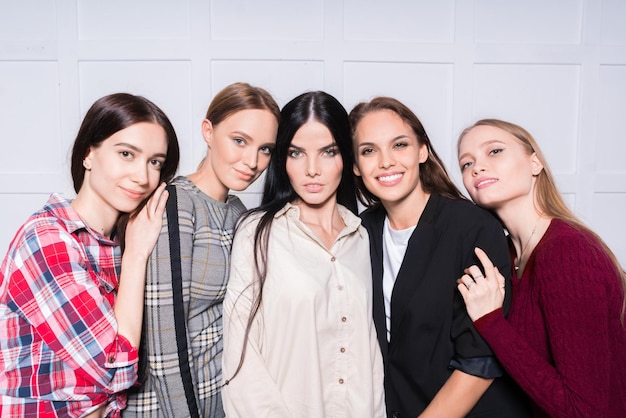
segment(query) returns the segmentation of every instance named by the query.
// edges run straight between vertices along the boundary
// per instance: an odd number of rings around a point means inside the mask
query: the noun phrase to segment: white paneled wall
[[[180,173],[191,173],[205,152],[199,126],[213,95],[230,82],[245,81],[267,88],[281,105],[302,91],[323,89],[338,97],[347,109],[376,95],[392,95],[409,105],[420,117],[455,179],[460,185],[455,146],[459,131],[480,117],[498,117],[521,124],[539,140],[569,204],[579,216],[601,234],[626,265],[626,163],[626,141],[621,138],[626,112],[626,0],[528,0],[521,2],[494,0],[202,0],[20,0],[0,0],[0,217],[0,251],[3,255],[16,229],[31,212],[41,207],[52,190],[73,196],[69,174],[69,151],[82,117],[95,98],[120,90],[147,96],[163,108],[174,123],[182,148]],[[257,205],[262,184],[258,182],[241,195],[248,206]]]

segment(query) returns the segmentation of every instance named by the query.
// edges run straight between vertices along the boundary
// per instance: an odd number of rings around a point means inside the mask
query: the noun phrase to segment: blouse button
[[[345,353],[346,349],[343,347],[341,347],[340,350],[341,353]]]
[[[343,286],[341,285],[339,285],[338,284],[337,289],[341,291],[342,289],[343,291]]]
[[[109,363],[114,363],[115,359],[113,356],[110,356],[108,360]]]
[[[331,262],[332,262],[336,261],[336,257],[332,256],[334,257],[331,257]]]
[[[339,384],[343,384],[344,382],[344,381],[341,377],[339,380]]]
[[[347,319],[345,316],[341,318],[342,323],[343,322],[346,322],[347,320]]]

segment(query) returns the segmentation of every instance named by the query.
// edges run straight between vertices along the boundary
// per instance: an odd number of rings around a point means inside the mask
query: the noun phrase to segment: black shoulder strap
[[[181,264],[180,243],[176,188],[172,185],[167,185],[169,196],[166,207],[167,218],[170,249],[170,253],[174,307],[174,313],[175,329],[177,344],[179,365],[189,411],[192,418],[199,418],[198,408],[196,401],[194,387],[189,364],[187,338],[186,321],[184,309]]]

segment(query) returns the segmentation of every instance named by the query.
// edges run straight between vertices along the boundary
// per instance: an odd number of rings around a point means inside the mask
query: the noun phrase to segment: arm
[[[474,327],[467,313],[461,297],[457,294],[454,295],[453,320],[451,336],[454,342],[455,354],[450,364],[455,370],[435,396],[425,411],[425,417],[434,416],[465,416],[476,404],[492,383],[494,379],[502,375],[502,369],[496,360],[491,349],[478,333]],[[475,263],[474,246],[478,244],[486,247],[493,251],[501,265],[506,267],[510,265],[505,236],[501,226],[492,218],[485,213],[481,213],[479,218],[475,220],[469,230],[462,234],[465,241],[460,242],[458,250],[462,257],[462,266],[469,266]]]
[[[48,223],[31,230],[25,237],[26,243],[20,251],[22,265],[12,274],[9,291],[12,298],[11,308],[33,327],[36,333],[51,351],[70,367],[84,386],[92,385],[104,393],[117,393],[131,386],[136,378],[137,352],[125,336],[118,333],[118,326],[113,308],[104,293],[107,286],[112,290],[115,283],[114,278],[106,275],[115,263],[111,247],[102,247],[102,262],[105,267],[101,276],[92,269],[91,260],[75,237],[57,224]],[[135,296],[143,301],[143,291]],[[143,278],[138,276],[137,280],[143,283]]]
[[[494,379],[487,379],[470,375],[459,370],[455,370],[448,379],[424,411],[418,416],[421,418],[439,417],[460,418],[465,417],[471,410],[479,400],[492,382]]]
[[[493,348],[501,362],[524,391],[543,409],[552,417],[562,417],[609,416],[608,408],[609,380],[611,369],[608,356],[610,341],[609,325],[614,323],[608,315],[606,301],[610,299],[605,281],[615,275],[604,254],[580,241],[568,240],[566,247],[561,242],[553,241],[537,255],[531,278],[526,275],[522,280],[533,280],[539,295],[540,308],[543,315],[549,353],[540,353],[510,326],[499,309],[485,315],[476,321],[477,328]],[[493,279],[488,276],[485,282],[489,283]],[[475,291],[472,285],[470,295]]]
[[[125,243],[126,247],[122,260],[121,274],[114,310],[118,326],[118,334],[125,337],[133,347],[138,347],[141,339],[141,331],[143,319],[143,307],[147,260],[153,249],[161,229],[163,216],[168,194],[163,183],[158,188],[138,215],[129,221],[126,231]]]
[[[238,366],[244,342],[244,335],[253,300],[258,294],[258,287],[255,281],[253,254],[254,239],[253,232],[256,223],[248,223],[239,228],[235,236],[232,248],[230,277],[224,303],[224,333],[223,378],[229,383],[222,388],[222,396],[225,412],[228,417],[291,417],[279,389],[266,368],[262,350],[263,330],[262,307],[255,318],[251,328],[247,343],[247,348],[243,364],[237,375],[232,378]]]

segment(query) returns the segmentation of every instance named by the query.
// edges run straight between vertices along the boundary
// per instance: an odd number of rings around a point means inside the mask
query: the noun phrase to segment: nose
[[[136,183],[140,185],[144,185],[148,184],[148,177],[149,179],[148,170],[149,170],[147,162],[143,162],[137,161],[132,174],[132,180]]]
[[[379,167],[385,169],[395,165],[395,160],[391,152],[385,150],[381,150],[379,154]]]
[[[474,176],[479,174],[480,172],[485,171],[485,168],[481,160],[476,159],[472,165],[472,173]]]
[[[249,148],[245,151],[243,161],[246,166],[253,170],[257,169],[258,159],[258,155],[257,150],[250,148]]]
[[[307,161],[306,171],[306,175],[310,177],[314,177],[318,175],[320,175],[318,161],[314,158],[308,158]]]

